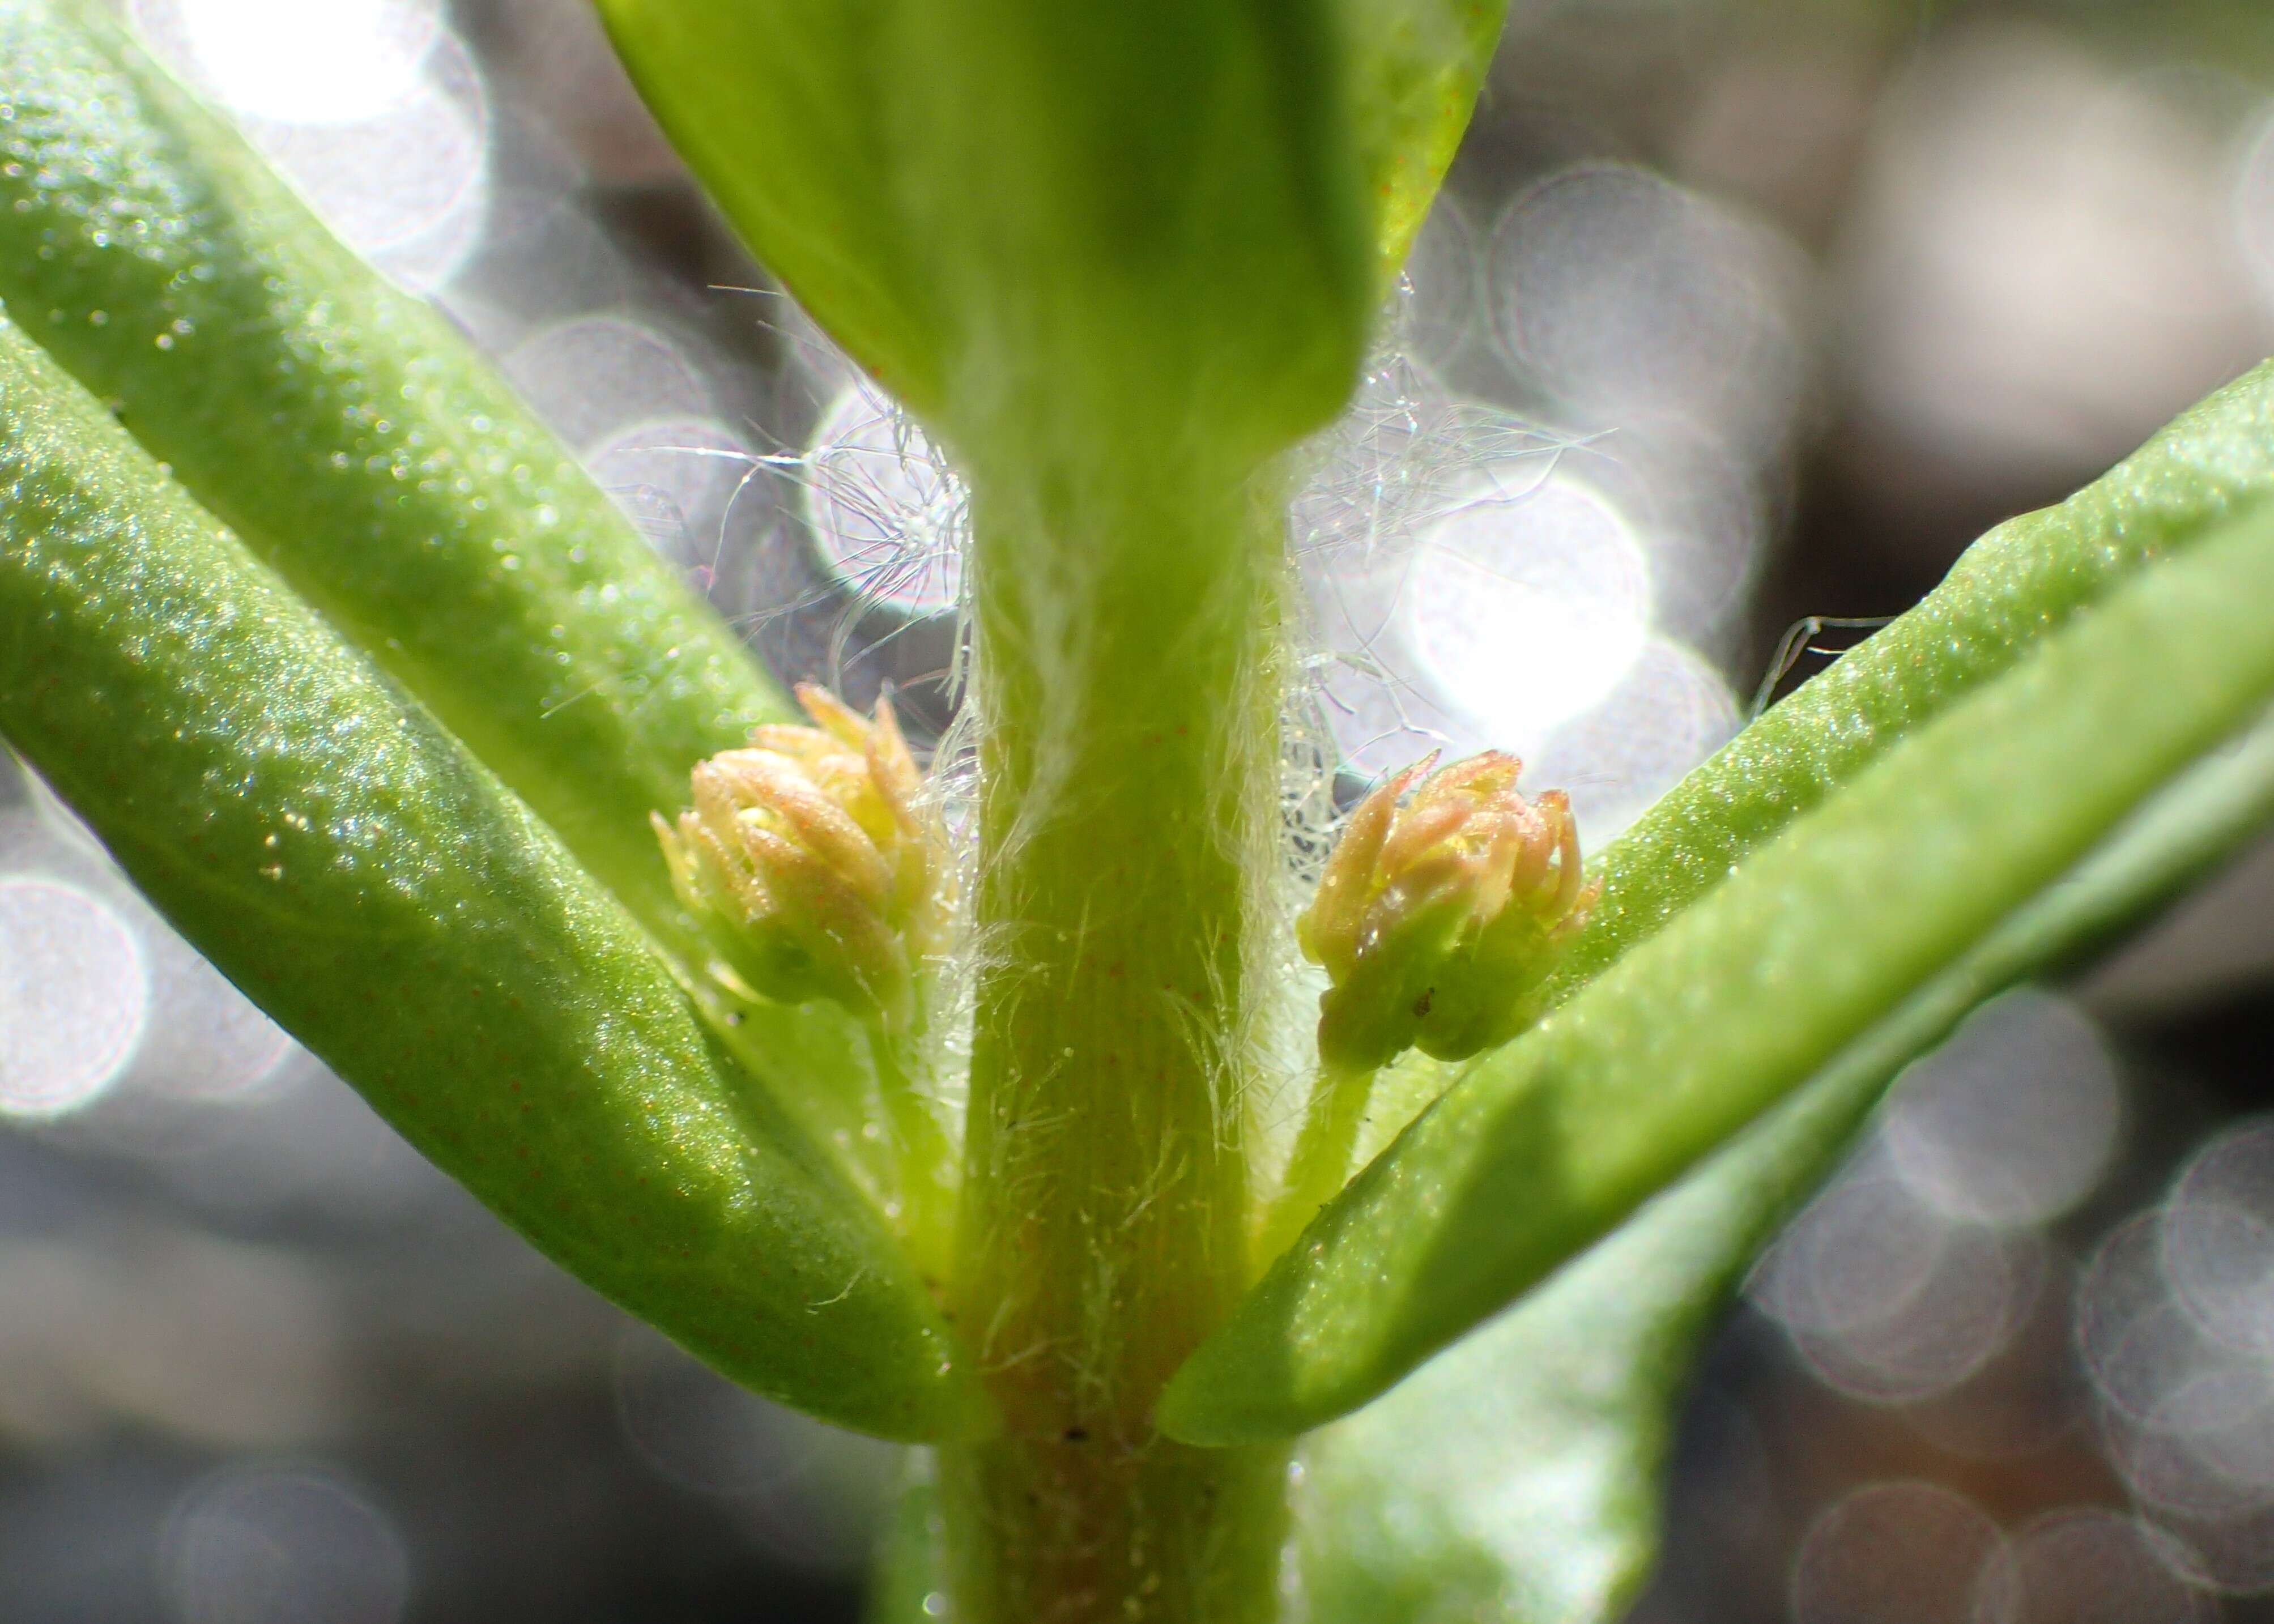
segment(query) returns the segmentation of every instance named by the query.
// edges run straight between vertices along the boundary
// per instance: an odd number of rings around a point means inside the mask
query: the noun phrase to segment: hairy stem
[[[1226,1312],[1249,1277],[1245,1116],[1253,972],[1265,882],[1275,852],[1282,556],[1276,503],[1244,480],[1051,493],[982,505],[978,627],[988,723],[982,744],[982,870],[975,902],[980,972],[953,1308],[1005,1418],[999,1437],[942,1452],[958,1617],[967,1624],[1261,1620],[1272,1617],[1286,1477],[1280,1450],[1196,1450],[1157,1437],[1150,1412],[1165,1380]]]

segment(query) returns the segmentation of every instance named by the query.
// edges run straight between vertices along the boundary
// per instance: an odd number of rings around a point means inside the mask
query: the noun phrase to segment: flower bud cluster
[[[1319,1041],[1322,1064],[1335,1071],[1372,1071],[1413,1045],[1441,1059],[1464,1059],[1512,1035],[1524,996],[1544,976],[1562,943],[1583,923],[1593,892],[1584,887],[1577,832],[1566,795],[1551,790],[1528,801],[1515,788],[1522,765],[1514,756],[1489,751],[1429,775],[1401,809],[1397,801],[1434,764],[1434,756],[1380,786],[1358,806],[1327,865],[1313,905],[1296,922],[1304,955],[1326,968],[1331,985],[1321,996]]]
[[[922,781],[886,699],[866,719],[817,685],[802,684],[796,696],[816,726],[768,725],[753,729],[748,745],[698,763],[691,774],[693,807],[675,821],[651,815],[677,894],[706,926],[728,969],[751,991],[784,1003],[826,997],[891,1029],[903,1029],[916,1015],[918,972],[923,959],[940,951],[946,935],[949,868],[944,833],[920,798]]]

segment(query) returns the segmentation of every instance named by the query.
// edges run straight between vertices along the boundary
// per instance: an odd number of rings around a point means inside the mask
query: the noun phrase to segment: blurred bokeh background
[[[2264,0],[1518,0],[1490,86],[1351,418],[1321,444],[1297,518],[1314,689],[1300,721],[1351,786],[1437,746],[1512,748],[1573,799],[1598,846],[1767,702],[1919,597],[1979,530],[2087,481],[2185,404],[2274,350],[2274,16]],[[0,758],[0,1619],[13,1624],[644,1624],[849,1619],[895,1456],[730,1389],[543,1264],[409,1150],[169,934],[41,790]],[[1651,1624],[2133,1624],[2274,1618],[2274,850],[2255,853],[2079,979],[1996,1004],[1909,1075],[1859,1154],[1759,1267],[1704,1365],[1677,1450],[1666,1568],[1638,1613]],[[952,710],[961,489],[886,401],[866,390],[710,214],[618,73],[580,0],[131,0],[145,35],[284,169],[347,239],[458,321],[784,677],[822,676],[863,701],[892,681],[933,737]]]

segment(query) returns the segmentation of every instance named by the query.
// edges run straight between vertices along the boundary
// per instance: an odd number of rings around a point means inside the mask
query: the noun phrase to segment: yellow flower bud
[[[923,959],[941,950],[946,931],[948,860],[938,820],[918,803],[922,781],[886,699],[867,720],[817,685],[802,684],[796,696],[816,726],[768,725],[753,729],[748,745],[699,763],[691,773],[692,807],[673,822],[651,815],[677,894],[706,926],[733,976],[754,992],[785,1003],[825,996],[893,1030],[905,1026],[916,1013],[916,973]]]
[[[1510,1036],[1523,995],[1542,979],[1561,944],[1583,922],[1593,892],[1584,887],[1577,832],[1566,795],[1551,790],[1529,801],[1516,790],[1521,763],[1509,755],[1488,751],[1428,776],[1401,809],[1397,801],[1435,763],[1434,756],[1377,787],[1353,810],[1310,907],[1296,922],[1305,956],[1327,968],[1331,986],[1321,998],[1321,1061],[1333,1071],[1372,1071],[1412,1045],[1442,1059],[1465,1058]]]

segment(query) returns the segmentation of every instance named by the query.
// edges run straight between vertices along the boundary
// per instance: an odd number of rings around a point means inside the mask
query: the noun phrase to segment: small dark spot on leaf
[[[1433,1004],[1434,996],[1434,987],[1425,990],[1413,1007],[1413,1014],[1418,1019],[1426,1018],[1429,1013]]]

